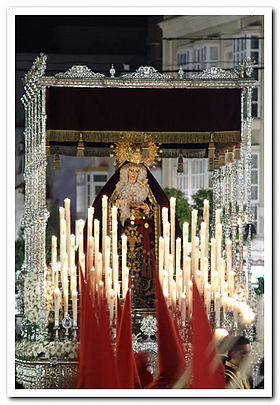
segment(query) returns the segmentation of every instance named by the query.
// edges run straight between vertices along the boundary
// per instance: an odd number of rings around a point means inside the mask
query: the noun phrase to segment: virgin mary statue
[[[110,232],[111,232],[111,210],[114,204],[118,207],[118,252],[121,261],[121,234],[127,235],[127,265],[131,277],[132,299],[132,307],[140,309],[154,308],[154,272],[158,271],[158,240],[161,233],[161,209],[165,207],[169,208],[169,201],[158,182],[144,164],[128,163],[126,162],[117,170],[100,192],[94,201],[95,217],[102,221],[102,196],[107,194],[109,201],[108,220]],[[181,230],[176,219],[176,236],[181,236]]]

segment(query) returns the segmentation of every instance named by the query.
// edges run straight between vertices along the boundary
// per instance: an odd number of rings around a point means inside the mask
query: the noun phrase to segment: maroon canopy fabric
[[[49,87],[47,91],[47,130],[96,131],[136,131],[171,132],[240,131],[241,121],[241,89],[181,89],[175,88],[171,89],[147,88],[87,88],[65,87]]]

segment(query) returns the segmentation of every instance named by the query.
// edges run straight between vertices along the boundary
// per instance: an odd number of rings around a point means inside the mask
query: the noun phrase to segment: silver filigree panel
[[[84,78],[88,79],[95,78],[103,78],[106,76],[103,74],[94,72],[85,65],[73,65],[69,70],[65,72],[61,72],[56,74],[55,77],[60,78]]]
[[[226,71],[218,67],[211,67],[206,69],[201,73],[194,74],[192,75],[192,79],[208,79],[212,80],[231,79],[239,79],[239,77],[237,73],[233,71]]]
[[[135,72],[131,73],[124,74],[120,77],[125,78],[126,78],[155,79],[168,79],[172,78],[168,75],[162,74],[157,71],[154,67],[148,66],[140,66]]]

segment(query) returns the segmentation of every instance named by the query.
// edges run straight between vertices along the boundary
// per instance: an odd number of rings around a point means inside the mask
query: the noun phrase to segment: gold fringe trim
[[[82,135],[83,142],[100,143],[133,142],[131,143],[145,143],[152,138],[154,143],[173,144],[193,144],[202,143],[209,144],[212,135],[212,140],[216,143],[229,144],[241,142],[241,138],[240,131],[235,131],[199,132],[151,132],[129,131],[86,131],[64,130],[53,130],[49,129],[46,134],[46,139],[51,142],[79,142],[81,133]]]

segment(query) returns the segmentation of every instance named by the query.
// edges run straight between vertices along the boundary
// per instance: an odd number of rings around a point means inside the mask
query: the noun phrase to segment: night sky
[[[83,54],[91,53],[98,54],[133,54],[146,55],[146,34],[147,30],[148,16],[142,16],[138,15],[132,16],[112,16],[108,15],[104,16],[36,16],[16,16],[16,52],[30,53],[55,53],[68,54],[66,53]]]

